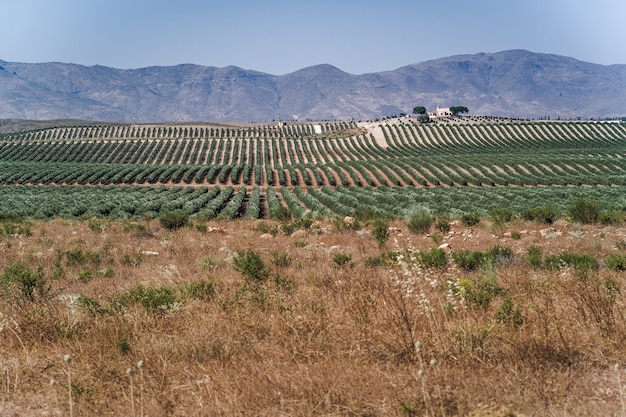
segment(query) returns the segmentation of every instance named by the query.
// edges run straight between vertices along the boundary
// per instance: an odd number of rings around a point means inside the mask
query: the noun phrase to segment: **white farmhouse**
[[[449,107],[447,108],[443,108],[437,107],[435,112],[429,112],[429,117],[434,118],[447,118],[452,116],[452,112],[451,112]]]

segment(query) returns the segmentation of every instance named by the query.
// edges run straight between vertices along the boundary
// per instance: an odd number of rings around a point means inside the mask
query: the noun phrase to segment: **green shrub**
[[[492,222],[496,225],[501,226],[505,225],[510,222],[513,217],[514,213],[510,209],[504,208],[492,208],[488,213],[489,218],[491,222]]]
[[[274,224],[269,224],[263,221],[262,221],[258,223],[252,228],[252,229],[259,232],[263,234],[269,234],[275,237],[278,234],[279,230],[278,226]]]
[[[420,252],[417,257],[417,260],[420,265],[426,268],[444,270],[447,268],[448,260],[446,253],[443,249],[434,248],[427,252]]]
[[[374,257],[367,257],[364,261],[364,265],[369,268],[382,267],[393,265],[397,260],[398,254],[395,252],[385,251]]]
[[[93,279],[93,271],[89,269],[85,269],[85,270],[80,271],[76,278],[76,281],[83,283],[87,283]]]
[[[20,262],[7,265],[0,277],[0,286],[9,289],[15,285],[17,285],[23,297],[33,302],[36,293],[40,296],[44,296],[48,291],[44,275],[43,268],[39,267],[36,271],[32,271],[30,268]]]
[[[183,210],[179,209],[180,210],[176,210],[164,213],[159,219],[161,226],[169,230],[175,230],[187,226],[189,223],[189,214]]]
[[[530,267],[534,269],[541,269],[543,265],[543,255],[542,250],[534,245],[530,245],[527,249],[527,261]]]
[[[183,286],[182,291],[185,296],[192,299],[197,299],[207,301],[211,299],[215,294],[215,286],[213,281],[209,281],[204,279],[193,281],[188,283]]]
[[[420,208],[413,211],[409,214],[406,220],[406,224],[408,229],[411,233],[418,234],[423,234],[427,233],[430,229],[434,221],[434,219],[429,210],[424,208]]]
[[[588,272],[598,270],[599,264],[596,258],[589,254],[581,254],[569,252],[567,252],[560,254],[547,257],[544,260],[544,268],[550,270],[559,270],[564,266],[574,269],[579,277],[583,277],[587,275]]]
[[[280,222],[290,222],[292,219],[292,214],[288,207],[284,206],[280,206],[271,211],[271,215],[270,217]]]
[[[502,303],[496,312],[494,317],[497,322],[507,324],[511,324],[515,327],[520,326],[523,322],[522,314],[520,305],[514,306],[513,302],[510,296],[506,296]]]
[[[461,223],[466,227],[471,227],[476,225],[480,222],[481,218],[481,217],[480,213],[476,212],[470,212],[472,213],[467,213],[461,216]]]
[[[444,234],[449,232],[450,230],[450,225],[449,218],[446,216],[441,216],[436,219],[435,224],[435,228],[439,231]]]
[[[572,221],[577,222],[584,224],[592,224],[598,222],[601,209],[601,204],[598,202],[590,200],[580,199],[575,202],[569,209],[568,213]]]
[[[617,272],[626,271],[626,254],[611,254],[605,258],[604,262],[607,267],[612,270]]]
[[[98,300],[87,296],[80,295],[77,300],[77,305],[80,310],[84,313],[90,315],[97,315],[103,312],[103,310]]]
[[[478,251],[460,250],[452,253],[452,257],[454,261],[459,267],[465,271],[474,271],[485,265],[489,257],[489,256],[482,252]]]
[[[290,266],[292,262],[292,258],[284,251],[279,253],[278,251],[273,251],[272,254],[272,263],[275,267],[280,268],[286,268]]]
[[[491,259],[494,264],[505,264],[509,263],[513,260],[514,256],[513,252],[510,248],[506,247],[502,247],[498,245],[494,245],[494,246],[490,248],[487,252],[487,254]]]
[[[372,234],[378,245],[380,249],[385,245],[389,238],[389,227],[387,221],[379,218],[376,218],[373,223]]]
[[[552,206],[543,206],[524,210],[521,214],[522,218],[527,221],[534,221],[540,223],[549,224],[553,223],[561,217],[561,213],[556,207]]]
[[[334,266],[339,268],[348,267],[352,265],[351,263],[352,257],[350,254],[339,253],[335,253],[332,257],[332,261]]]
[[[236,256],[233,260],[234,268],[243,275],[247,282],[257,284],[265,281],[269,276],[269,271],[262,258],[258,252],[249,249],[246,251],[238,251]]]
[[[116,308],[125,308],[132,304],[137,303],[141,304],[149,313],[167,312],[175,309],[179,303],[174,291],[170,288],[166,287],[154,287],[156,286],[145,287],[139,284],[112,301],[112,305]]]
[[[602,225],[621,225],[624,221],[624,212],[617,210],[611,210],[607,211],[603,211],[599,213],[598,220]]]
[[[491,274],[486,274],[486,275],[476,280],[467,279],[467,278],[459,280],[460,294],[462,298],[466,301],[468,305],[484,309],[488,308],[492,300],[502,292],[502,289],[497,286],[496,282],[495,275]]]

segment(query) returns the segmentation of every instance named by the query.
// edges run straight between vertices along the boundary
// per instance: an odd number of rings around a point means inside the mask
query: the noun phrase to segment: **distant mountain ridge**
[[[470,114],[531,118],[626,117],[626,65],[603,66],[556,55],[533,53],[522,49],[494,53],[460,55],[413,64],[390,71],[353,75],[327,64],[312,66],[287,74],[278,76],[231,66],[220,68],[186,64],[124,70],[106,67],[58,63],[25,64],[0,61],[0,118],[39,119],[78,119],[129,122],[201,121],[254,121],[303,119],[371,119],[411,112],[414,106],[423,105],[432,110],[438,106],[464,105],[470,109]]]

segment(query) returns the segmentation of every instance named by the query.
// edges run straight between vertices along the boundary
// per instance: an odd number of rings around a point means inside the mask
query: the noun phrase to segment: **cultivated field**
[[[364,124],[349,122],[222,126],[203,124],[57,126],[0,134],[0,415],[259,416],[343,415],[348,416],[626,416],[625,365],[626,203],[626,129],[624,125],[587,122],[534,122],[484,119],[422,125],[403,119]]]
[[[587,122],[558,122],[478,121],[463,123],[418,124],[403,119],[374,123],[341,122],[318,124],[224,126],[202,125],[102,125],[47,128],[0,135],[0,181],[4,197],[0,209],[38,218],[96,216],[141,218],[146,216],[154,218],[166,211],[181,209],[192,215],[235,218],[268,218],[280,206],[288,206],[297,218],[311,211],[324,215],[352,215],[361,210],[374,210],[378,215],[400,216],[417,202],[431,204],[439,213],[442,206],[452,216],[475,210],[487,210],[501,204],[515,211],[545,202],[564,208],[580,197],[598,198],[611,206],[624,205],[626,130],[625,125]],[[117,195],[111,186],[126,186]],[[559,187],[548,193],[544,187]],[[18,186],[35,184],[37,189]],[[39,200],[44,193],[46,204]]]

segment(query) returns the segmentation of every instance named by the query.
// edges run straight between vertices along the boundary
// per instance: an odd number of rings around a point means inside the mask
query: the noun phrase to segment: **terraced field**
[[[344,122],[273,125],[220,126],[207,124],[161,125],[101,125],[53,127],[0,135],[0,210],[38,218],[93,216],[130,217],[155,217],[166,211],[181,209],[192,215],[203,215],[209,218],[267,218],[280,206],[287,206],[297,218],[311,211],[327,216],[355,214],[363,210],[389,216],[401,216],[417,204],[424,205],[439,213],[455,216],[468,212],[500,207],[517,210],[549,203],[562,208],[579,198],[593,198],[613,207],[626,207],[626,127],[622,124],[586,122],[533,122],[511,121],[419,124],[406,119],[395,119],[373,124]]]

